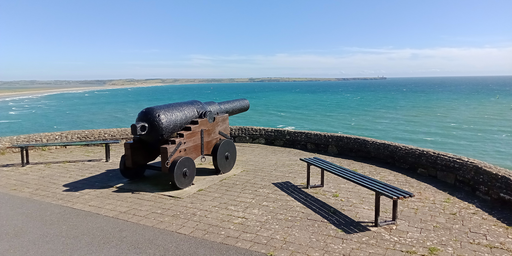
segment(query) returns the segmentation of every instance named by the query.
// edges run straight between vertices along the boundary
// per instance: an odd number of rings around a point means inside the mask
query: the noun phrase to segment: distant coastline
[[[6,81],[0,81],[0,99],[5,98],[29,96],[74,91],[83,91],[135,87],[159,86],[166,85],[193,84],[218,83],[253,83],[276,82],[326,82],[343,81],[366,80],[384,80],[388,78],[383,77],[367,77],[345,78],[301,78],[279,77],[247,78],[222,78],[200,79],[189,78],[179,79],[126,79],[104,80],[28,80]]]

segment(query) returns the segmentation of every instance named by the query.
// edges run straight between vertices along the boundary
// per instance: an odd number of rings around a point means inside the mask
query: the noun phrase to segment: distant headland
[[[344,78],[305,78],[283,77],[242,78],[177,78],[165,79],[161,78],[147,79],[124,79],[102,80],[27,80],[5,81],[0,81],[0,90],[4,87],[23,87],[27,86],[42,87],[48,87],[95,86],[127,86],[150,85],[183,84],[210,83],[241,83],[264,82],[311,82],[334,81],[372,80],[384,80],[388,78],[380,76],[378,77],[366,77]]]
[[[229,83],[284,82],[328,82],[343,81],[366,80],[384,80],[388,78],[380,76],[378,77],[335,78],[303,78],[281,77],[244,78],[187,78],[165,79],[158,78],[150,79],[123,79],[101,80],[28,80],[6,81],[0,81],[0,98],[7,97],[29,95],[45,93],[53,93],[66,91],[83,90],[96,90],[129,87],[162,86],[160,85],[193,84],[218,83]]]

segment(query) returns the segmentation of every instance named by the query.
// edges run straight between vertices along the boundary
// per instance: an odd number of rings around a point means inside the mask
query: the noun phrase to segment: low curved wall
[[[512,205],[512,171],[477,160],[442,152],[374,139],[349,135],[304,131],[256,127],[234,126],[231,129],[231,135],[237,143],[254,143],[294,148],[336,155],[345,155],[361,157],[386,163],[416,172],[426,176],[432,176],[461,188],[475,193],[483,198],[501,203],[506,203]],[[131,140],[132,137],[128,128],[115,129],[87,130],[35,134],[6,137],[0,137],[0,151],[5,151],[7,147],[13,144],[96,140]]]
[[[477,160],[442,152],[374,139],[362,137],[338,134],[255,127],[232,127],[231,135],[238,143],[256,143],[294,148],[336,155],[348,155],[366,158],[408,169],[424,175],[432,176],[454,185],[473,192],[486,199],[512,205],[512,171]]]
[[[19,151],[19,149],[7,149],[7,147],[15,144],[38,143],[64,142],[79,141],[111,140],[131,140],[132,136],[129,128],[120,128],[116,129],[108,129],[86,130],[78,130],[58,132],[33,134],[14,136],[4,137],[0,137],[0,151]]]

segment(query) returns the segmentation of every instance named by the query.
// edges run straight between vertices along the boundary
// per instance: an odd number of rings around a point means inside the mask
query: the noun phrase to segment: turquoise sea
[[[0,99],[0,136],[84,129],[117,128],[128,128],[135,120],[137,114],[145,107],[194,99],[205,101],[221,101],[247,97],[251,104],[250,111],[229,118],[231,125],[254,126],[316,131],[347,134],[374,138],[452,153],[485,161],[512,170],[512,76],[500,77],[450,77],[428,78],[389,78],[385,80],[372,80],[328,82],[209,84],[177,85],[70,92],[46,95]]]

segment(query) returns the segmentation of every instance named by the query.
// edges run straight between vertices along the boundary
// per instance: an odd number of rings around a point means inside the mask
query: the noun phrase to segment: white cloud
[[[92,79],[131,78],[211,78],[234,77],[351,77],[374,76],[401,77],[448,76],[512,75],[512,46],[504,47],[454,48],[401,49],[387,48],[376,49],[354,48],[346,48],[329,51],[321,51],[305,53],[285,53],[269,55],[231,55],[227,56],[202,54],[192,55],[179,58],[171,57],[157,61],[143,61],[137,60],[128,62],[94,63],[87,62],[74,65],[68,65],[56,62],[51,65],[42,66],[31,72],[26,71],[26,67],[11,65],[0,65],[3,72],[0,76],[0,80],[37,79]]]
[[[140,63],[142,69],[150,68],[152,73],[158,73],[160,77],[248,77],[287,76],[341,77],[378,75],[395,76],[464,76],[487,75],[512,75],[512,47],[493,48],[485,47],[481,48],[442,48],[420,49],[394,49],[390,48],[378,49],[346,48],[343,53],[331,54],[292,54],[258,55],[232,55],[228,56],[206,55],[193,55],[178,61],[173,61],[147,64]]]

